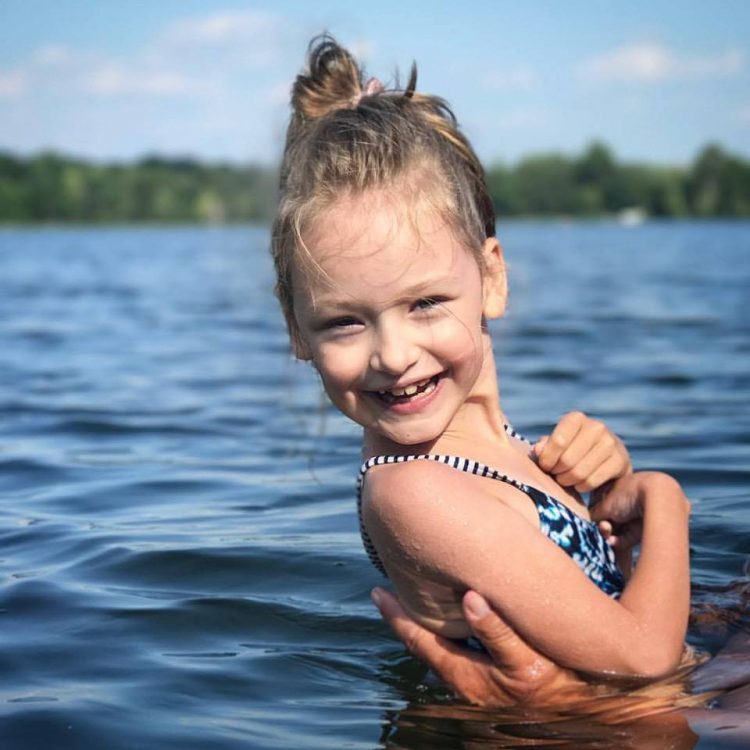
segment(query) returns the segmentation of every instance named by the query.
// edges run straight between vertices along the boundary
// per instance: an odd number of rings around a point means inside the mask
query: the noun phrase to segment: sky
[[[392,83],[398,70],[404,78],[415,59],[419,70],[418,89],[447,98],[484,163],[515,163],[526,155],[551,152],[578,153],[594,139],[604,140],[621,160],[687,165],[707,142],[717,142],[733,152],[750,158],[750,3],[746,0],[632,0],[618,3],[602,0],[478,0],[471,2],[381,0],[377,3],[355,3],[350,0],[248,2],[225,0],[0,0],[0,149],[27,155],[47,148],[95,160],[129,160],[151,154],[273,165],[280,158],[291,82],[302,66],[309,38],[325,29],[360,56],[370,74]]]

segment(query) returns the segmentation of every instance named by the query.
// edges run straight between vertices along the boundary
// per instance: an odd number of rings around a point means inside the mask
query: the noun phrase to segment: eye
[[[417,300],[413,305],[413,309],[418,310],[428,310],[433,308],[439,305],[446,300],[442,298],[438,297],[427,297]]]
[[[339,330],[344,329],[358,325],[359,321],[355,318],[350,316],[343,316],[338,318],[334,318],[325,322],[322,327],[325,329],[334,330]]]

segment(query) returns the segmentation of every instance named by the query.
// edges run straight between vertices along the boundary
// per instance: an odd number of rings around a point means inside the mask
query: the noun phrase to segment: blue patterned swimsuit
[[[467,458],[435,454],[421,454],[404,456],[384,455],[372,457],[363,463],[357,481],[357,499],[360,529],[364,546],[373,565],[387,578],[387,573],[362,522],[361,505],[363,484],[367,471],[374,466],[420,460],[429,460],[443,463],[459,470],[510,484],[520,490],[529,497],[536,507],[540,521],[540,530],[554,543],[564,550],[576,563],[592,582],[596,584],[603,592],[615,598],[619,597],[624,587],[624,578],[616,563],[613,551],[595,524],[580,517],[560,501],[540,490],[520,482],[492,468]],[[511,428],[506,428],[511,435],[516,436]]]

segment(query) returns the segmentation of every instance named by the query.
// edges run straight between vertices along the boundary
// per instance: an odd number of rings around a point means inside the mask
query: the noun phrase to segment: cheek
[[[478,337],[467,337],[461,350],[458,360],[462,366],[466,368],[472,379],[476,377],[482,368],[484,360],[484,356],[481,339]]]
[[[315,352],[314,363],[327,387],[338,388],[349,387],[357,379],[361,372],[361,367],[355,352],[348,349],[343,351],[338,347],[322,347]]]
[[[433,344],[446,358],[453,360],[455,364],[470,363],[475,363],[483,358],[483,345],[481,331],[481,316],[468,316],[463,319],[456,318],[446,321],[447,325],[440,327],[439,333],[436,329]]]

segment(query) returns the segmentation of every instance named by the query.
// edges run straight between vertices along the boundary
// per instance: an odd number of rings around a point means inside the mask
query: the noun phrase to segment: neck
[[[499,446],[511,444],[504,427],[507,421],[501,405],[495,362],[489,334],[485,333],[483,337],[484,355],[482,369],[470,394],[446,430],[435,442],[436,452],[447,453],[455,453],[483,445]]]

